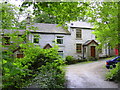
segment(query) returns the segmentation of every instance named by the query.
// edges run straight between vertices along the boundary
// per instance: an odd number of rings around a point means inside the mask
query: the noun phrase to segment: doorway
[[[95,46],[91,46],[91,56],[94,57],[95,57]]]

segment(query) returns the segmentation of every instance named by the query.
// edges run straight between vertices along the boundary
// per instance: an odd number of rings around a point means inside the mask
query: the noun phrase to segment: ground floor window
[[[17,54],[17,58],[23,58],[25,56],[22,54]]]
[[[58,51],[58,54],[63,57],[64,56],[63,51]]]
[[[33,43],[39,43],[39,37],[40,39],[39,35],[34,35]]]
[[[4,35],[3,39],[3,43],[2,41],[3,45],[10,45],[10,37],[5,36],[7,37],[5,37]]]
[[[77,53],[81,53],[82,51],[81,52],[82,48],[82,44],[76,44],[76,51]]]

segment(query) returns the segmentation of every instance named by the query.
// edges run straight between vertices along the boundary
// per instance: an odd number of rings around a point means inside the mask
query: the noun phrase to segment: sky
[[[18,7],[20,7],[25,0],[0,0],[0,4],[2,2],[7,2],[14,5]],[[24,20],[27,16],[24,14],[25,15],[21,15],[19,18],[19,22],[20,21]],[[30,10],[32,13],[33,11],[33,10],[32,6],[30,7],[25,11]]]
[[[18,5],[21,5],[24,0],[2,0],[3,3],[5,1],[15,5],[18,7],[20,6]]]

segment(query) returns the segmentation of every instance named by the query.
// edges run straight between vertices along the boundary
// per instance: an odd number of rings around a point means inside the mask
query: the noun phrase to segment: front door
[[[95,57],[95,46],[91,46],[91,56],[94,57]]]

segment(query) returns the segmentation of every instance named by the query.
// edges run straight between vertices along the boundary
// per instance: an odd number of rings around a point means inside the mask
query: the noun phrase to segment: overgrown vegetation
[[[90,61],[97,61],[97,58],[90,56],[92,57],[88,57],[87,60]]]
[[[74,64],[87,61],[87,59],[76,59],[72,56],[66,56],[65,61],[65,63],[69,65],[70,64]]]
[[[115,66],[117,67],[110,70],[110,71],[106,73],[106,79],[112,81],[120,82],[120,63],[119,63]]]
[[[34,80],[33,78],[32,82],[28,87],[43,88],[64,88],[65,86],[64,87],[65,80],[65,76],[64,78],[65,74],[63,71],[61,66],[59,64],[61,63],[58,61],[56,61],[52,63],[48,63],[44,66],[43,64],[42,67],[41,66],[39,74]]]
[[[36,77],[36,76],[40,74],[42,79],[48,78],[47,82],[54,84],[54,86],[52,86],[50,87],[46,82],[42,81],[38,81],[43,84],[47,87],[53,88],[52,87],[60,88],[58,87],[64,87],[64,73],[61,67],[64,63],[64,62],[60,56],[58,55],[57,50],[56,48],[46,49],[42,49],[38,47],[30,45],[31,44],[23,44],[22,43],[21,48],[26,48],[20,50],[24,52],[24,58],[12,58],[10,57],[3,60],[3,87],[6,88],[10,87],[13,88],[21,88],[26,86],[27,82],[31,80]],[[52,81],[51,79],[52,77]],[[54,82],[53,80],[54,78]]]

